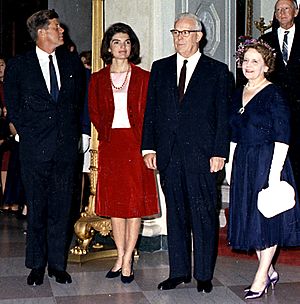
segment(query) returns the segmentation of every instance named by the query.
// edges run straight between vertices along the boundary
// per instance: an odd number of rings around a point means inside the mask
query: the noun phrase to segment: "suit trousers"
[[[45,268],[47,264],[50,268],[62,271],[66,269],[68,249],[70,236],[69,237],[70,212],[74,181],[75,166],[76,162],[71,160],[59,160],[46,161],[42,163],[36,163],[28,161],[21,161],[22,178],[25,190],[28,207],[28,214],[27,216],[28,222],[25,265],[29,268]]]
[[[209,172],[207,173],[188,172],[185,168],[185,160],[181,152],[178,144],[175,144],[170,162],[166,169],[160,172],[161,185],[166,199],[167,215],[168,245],[170,273],[170,278],[174,278],[184,276],[191,276],[192,266],[192,237],[193,239],[193,250],[194,270],[193,275],[196,280],[212,280],[217,255],[218,231],[217,197],[216,184],[216,175]]]

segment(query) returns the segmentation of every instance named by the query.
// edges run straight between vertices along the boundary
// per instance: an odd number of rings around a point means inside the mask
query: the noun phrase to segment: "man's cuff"
[[[156,153],[156,151],[152,150],[142,150],[142,154],[143,158],[146,154],[152,153]]]

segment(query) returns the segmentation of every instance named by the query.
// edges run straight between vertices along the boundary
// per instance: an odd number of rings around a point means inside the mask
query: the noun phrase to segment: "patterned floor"
[[[26,221],[18,220],[13,216],[0,214],[0,304],[13,304],[17,303],[28,304],[89,304],[100,303],[111,304],[119,303],[132,304],[157,304],[224,303],[245,303],[243,296],[243,288],[250,283],[256,270],[257,263],[254,257],[246,258],[242,255],[236,254],[229,256],[219,255],[213,282],[214,288],[211,294],[197,293],[195,280],[188,284],[178,286],[175,290],[167,291],[157,290],[157,284],[168,277],[168,263],[167,252],[163,251],[152,253],[141,253],[140,257],[135,263],[135,281],[128,285],[122,284],[119,278],[113,279],[105,279],[106,272],[113,264],[113,259],[104,259],[87,262],[81,265],[77,264],[68,264],[68,271],[72,274],[73,283],[69,285],[61,285],[46,276],[42,286],[32,287],[26,285],[26,278],[29,272],[24,266],[25,235],[23,231],[26,227]],[[284,263],[278,263],[277,270],[280,274],[280,281],[274,291],[269,290],[268,294],[257,300],[247,301],[247,303],[266,303],[270,304],[291,303],[299,303],[300,295],[300,266],[291,265]],[[299,258],[299,251],[294,251],[295,258]],[[291,264],[293,259],[290,254]]]

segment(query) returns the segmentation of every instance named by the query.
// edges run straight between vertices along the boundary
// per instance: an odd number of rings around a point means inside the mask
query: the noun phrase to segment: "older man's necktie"
[[[59,92],[59,90],[57,78],[53,61],[52,55],[49,55],[49,65],[50,83],[50,93],[55,101],[57,101],[58,96]]]
[[[282,48],[282,54],[283,60],[286,66],[288,59],[288,37],[289,31],[285,31],[284,34],[284,38]]]
[[[178,87],[179,93],[179,101],[181,102],[183,98],[184,94],[185,85],[186,77],[186,65],[188,61],[186,60],[184,60],[183,65],[180,72],[179,83]]]

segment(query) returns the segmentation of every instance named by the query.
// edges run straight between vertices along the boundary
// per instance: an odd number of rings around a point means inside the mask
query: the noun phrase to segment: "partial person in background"
[[[4,103],[4,99],[3,84],[4,74],[6,66],[6,62],[4,56],[0,55],[0,158],[1,166],[0,164],[1,172],[1,210],[6,211],[11,211],[12,206],[3,202],[3,196],[5,191],[7,176],[8,167],[10,155],[11,141],[11,135],[7,118],[7,109]],[[16,206],[13,207],[16,209]]]
[[[134,280],[133,263],[133,253],[141,227],[141,217],[154,215],[158,213],[158,204],[154,174],[152,170],[147,169],[144,165],[140,150],[142,129],[148,84],[149,73],[135,65],[141,63],[140,52],[140,46],[138,38],[130,26],[123,23],[117,23],[110,26],[104,35],[101,47],[101,57],[107,66],[98,72],[92,74],[89,89],[89,110],[91,120],[98,132],[99,145],[98,150],[98,178],[96,200],[96,213],[101,216],[111,217],[113,236],[117,248],[118,256],[116,262],[106,276],[108,279],[120,276],[123,283],[130,283]]]
[[[48,266],[48,277],[55,277],[56,282],[64,284],[73,282],[66,270],[69,245],[70,215],[76,166],[78,158],[78,145],[80,134],[80,114],[83,98],[84,87],[82,65],[77,54],[60,47],[64,43],[63,32],[57,14],[54,10],[42,10],[35,13],[27,19],[27,27],[32,39],[36,45],[34,49],[9,61],[4,81],[4,95],[10,121],[15,128],[20,140],[20,159],[22,179],[24,185],[28,207],[27,220],[28,224],[27,229],[26,256],[25,265],[32,270],[27,278],[27,285],[39,285],[43,284],[45,270]]]
[[[281,185],[279,181],[285,181],[296,190],[296,186],[290,162],[287,154],[290,137],[290,114],[287,102],[280,88],[270,82],[265,77],[273,72],[275,61],[275,54],[272,48],[264,42],[253,39],[244,42],[239,45],[237,56],[239,62],[242,66],[242,72],[249,82],[242,88],[237,89],[233,97],[232,108],[230,120],[231,132],[230,159],[226,167],[226,178],[230,186],[229,220],[228,235],[230,246],[235,249],[248,251],[255,250],[258,256],[259,264],[256,274],[251,285],[245,289],[245,299],[253,299],[261,297],[270,287],[274,288],[279,279],[279,275],[272,264],[273,257],[278,247],[293,246],[300,246],[300,206],[296,192],[296,206],[289,210],[269,218],[265,217],[258,209],[258,193],[266,188],[275,189]],[[272,206],[276,197],[263,202]]]
[[[21,176],[19,158],[19,143],[15,139],[16,131],[13,125],[9,121],[7,117],[7,110],[4,103],[3,84],[5,66],[5,60],[3,56],[0,56],[0,98],[1,104],[0,129],[0,135],[1,167],[1,172],[2,202],[2,206],[3,210],[14,213],[20,218],[26,217],[27,212],[24,188],[21,180]]]
[[[92,51],[82,51],[79,56],[84,66],[85,70],[86,92],[85,98],[84,100],[83,111],[81,115],[81,124],[82,128],[81,147],[80,152],[83,157],[82,173],[81,194],[81,211],[88,205],[88,201],[90,192],[89,190],[90,184],[90,162],[91,158],[90,151],[91,129],[91,123],[89,115],[88,106],[88,88],[91,75],[91,71]]]
[[[300,193],[300,108],[300,27],[299,22],[295,23],[295,19],[298,15],[298,5],[296,1],[290,0],[280,0],[276,1],[274,14],[279,24],[279,27],[261,37],[262,40],[268,43],[271,47],[275,49],[276,53],[275,69],[270,75],[269,79],[275,84],[282,88],[288,100],[291,111],[291,138],[290,142],[289,153],[298,192]]]
[[[23,183],[21,177],[20,163],[19,154],[19,141],[17,133],[12,123],[9,123],[10,134],[9,141],[9,150],[10,154],[9,159],[7,171],[6,186],[4,192],[3,198],[3,202],[6,206],[10,206],[11,211],[16,214],[19,219],[25,219],[27,214],[26,198]]]

